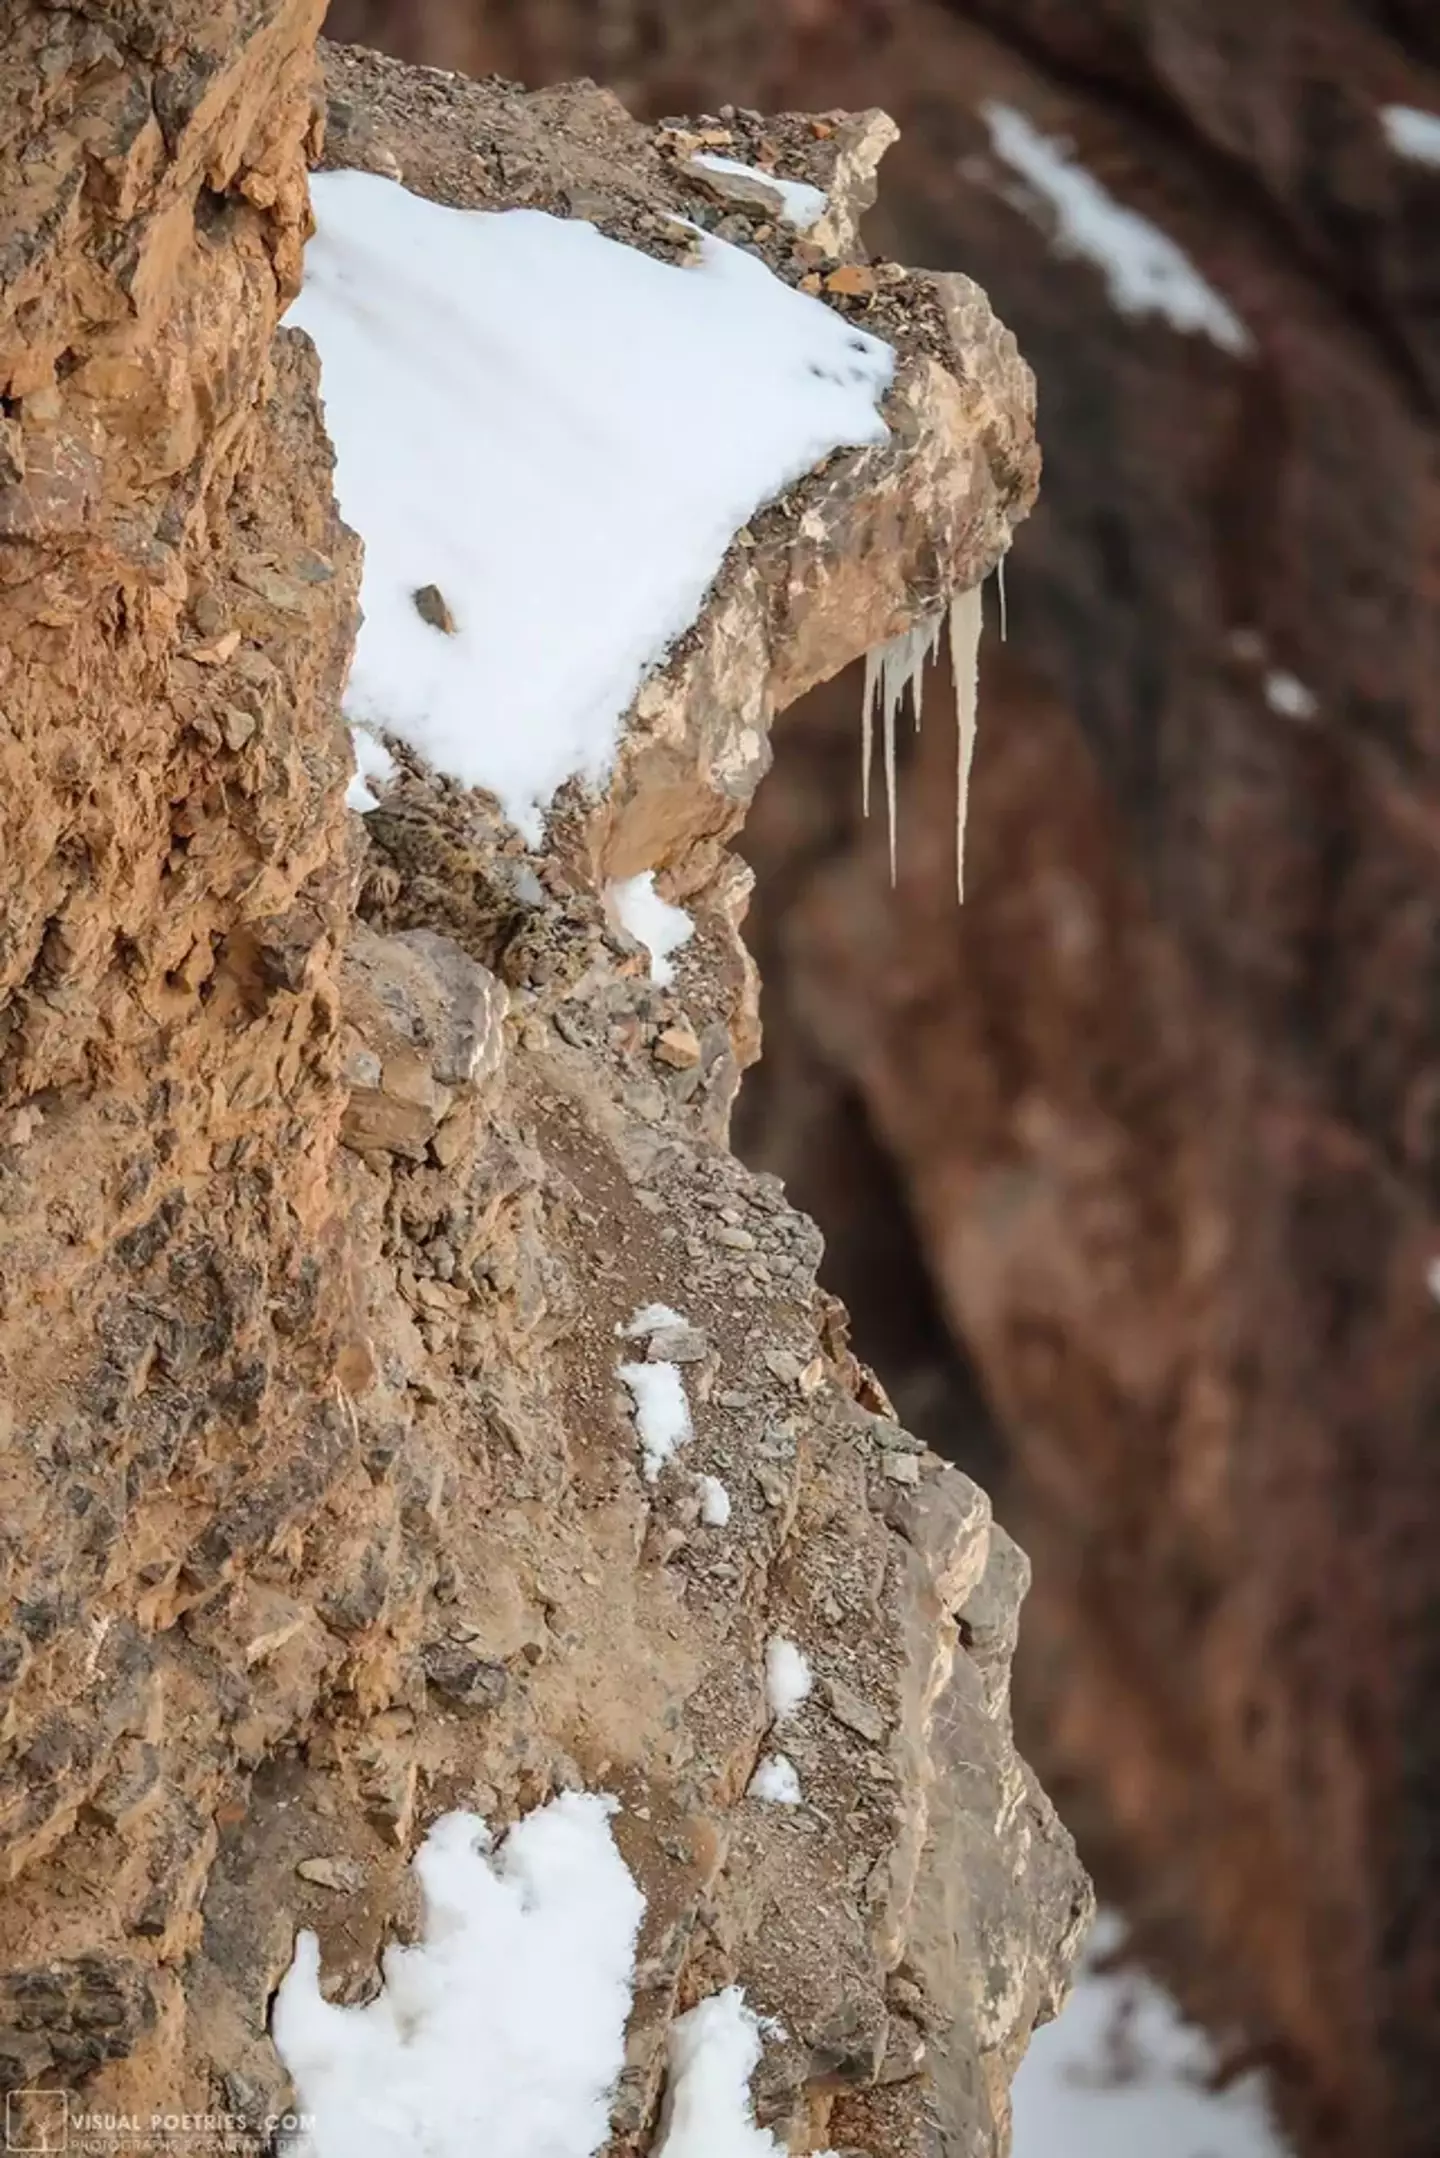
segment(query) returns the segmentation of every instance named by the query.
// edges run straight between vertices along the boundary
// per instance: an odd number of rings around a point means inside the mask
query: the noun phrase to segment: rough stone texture
[[[1188,2003],[1277,2071],[1294,2133],[1306,2153],[1428,2153],[1440,2107],[1436,1548],[1435,1323],[1424,1276],[1440,1244],[1435,997],[1440,328],[1433,267],[1440,174],[1389,153],[1376,114],[1390,100],[1440,113],[1440,27],[1427,0],[893,0],[889,6],[617,4],[366,4],[366,28],[428,58],[594,70],[655,111],[766,99],[879,100],[903,128],[869,238],[906,259],[962,265],[986,287],[1038,372],[1047,487],[1011,563],[1012,646],[986,664],[966,914],[949,906],[946,744],[927,735],[907,784],[899,898],[854,816],[854,682],[794,710],[744,844],[760,875],[755,940],[767,986],[767,1061],[747,1091],[743,1142],[835,1230],[833,1286],[875,1279],[866,1229],[886,1221],[883,1329],[914,1362],[898,1395],[970,1460],[995,1445],[965,1374],[894,1306],[906,1225],[884,1179],[895,1164],[940,1297],[1012,1439],[1008,1510],[1038,1562],[1028,1626],[1028,1728],[1047,1777]],[[1256,356],[1239,366],[1202,341],[1118,318],[1095,269],[1057,259],[976,115],[987,96],[1011,101],[1184,247],[1250,328]],[[1298,675],[1317,700],[1308,723],[1269,707],[1267,672]]]
[[[0,306],[11,527],[0,546],[3,972],[0,976],[0,1372],[4,1375],[0,2059],[6,2085],[69,2083],[93,2110],[278,2112],[287,2093],[264,2019],[299,1923],[317,1927],[334,1995],[364,1995],[382,1939],[414,1918],[408,1856],[438,1811],[469,1803],[502,1827],[564,1785],[608,1787],[649,1908],[614,2149],[649,2147],[671,2014],[734,1977],[789,2035],[769,2048],[756,2099],[792,2146],[997,2158],[1015,2057],[1060,1993],[1090,1902],[1069,1841],[1015,1759],[992,1647],[966,1648],[968,1613],[1019,1599],[983,1493],[904,1433],[815,1281],[819,1237],[725,1142],[739,1072],[756,1052],[755,977],[738,935],[749,878],[725,849],[764,767],[774,710],[991,563],[1035,490],[1029,376],[978,295],[893,271],[869,314],[902,344],[889,445],[832,460],[738,543],[697,626],[641,700],[604,798],[572,795],[544,854],[527,856],[491,805],[407,764],[364,830],[342,807],[348,761],[337,696],[354,621],[357,547],[335,518],[308,345],[275,324],[296,275],[321,104],[306,0],[16,9],[0,43],[0,108],[11,127]],[[333,53],[329,150],[450,200],[577,211],[656,249],[676,244],[665,210],[699,203],[676,132],[653,134],[589,88],[530,99]],[[647,1486],[618,1363],[617,1328],[655,1299],[676,1304],[697,1434],[681,1463]],[[764,1648],[777,1630],[801,1642],[823,1684],[784,1736],[807,1797],[793,1812],[744,1795],[766,1737]],[[604,879],[644,866],[692,908],[697,931],[666,991],[605,913]],[[853,219],[876,121],[773,124]],[[698,1471],[725,1480],[730,1525],[702,1524]],[[818,267],[772,233],[756,242],[797,282]],[[965,1907],[936,1906],[952,1850],[965,1853]]]

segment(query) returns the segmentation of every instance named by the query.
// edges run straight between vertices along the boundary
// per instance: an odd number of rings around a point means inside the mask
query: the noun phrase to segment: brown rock
[[[360,1891],[365,1883],[365,1870],[357,1861],[344,1857],[317,1856],[303,1859],[296,1864],[295,1871],[300,1878],[310,1883],[339,1893],[354,1894]]]
[[[416,611],[424,621],[447,635],[455,635],[457,627],[452,613],[440,589],[435,584],[428,584],[417,589],[412,596]]]
[[[690,178],[717,200],[776,219],[782,216],[786,199],[779,188],[767,182],[761,173],[716,172],[692,157],[686,160],[683,168]]]
[[[824,276],[823,288],[832,294],[843,297],[869,297],[877,291],[879,281],[874,270],[868,266],[857,264],[846,264]]]
[[[698,1064],[700,1059],[700,1043],[692,1027],[686,1021],[666,1027],[657,1035],[653,1052],[656,1060],[676,1070],[687,1070]]]
[[[879,1744],[885,1733],[885,1722],[880,1713],[843,1681],[830,1676],[822,1681],[822,1690],[831,1712],[837,1720],[872,1744]]]
[[[620,1835],[648,1907],[616,2136],[633,2153],[659,2113],[668,2021],[697,1992],[734,1980],[791,2034],[766,2056],[772,2117],[818,2121],[835,2087],[886,2116],[872,2158],[919,2158],[932,2147],[932,2089],[888,1986],[911,1941],[937,1762],[932,1715],[989,1523],[970,1487],[927,1460],[914,1519],[876,1510],[873,1438],[820,1346],[816,1237],[723,1144],[740,1067],[756,1046],[756,982],[737,937],[748,881],[723,851],[764,768],[773,713],[945,586],[981,577],[1034,492],[1028,376],[977,297],[958,345],[929,287],[896,286],[883,302],[900,355],[889,440],[799,483],[735,552],[671,665],[645,685],[606,790],[562,808],[541,876],[491,802],[405,767],[365,829],[346,814],[340,696],[354,623],[357,551],[335,515],[311,354],[278,325],[306,225],[303,155],[315,150],[310,0],[193,9],[146,0],[119,27],[26,1],[0,35],[0,152],[44,151],[6,203],[24,238],[0,295],[0,371],[23,428],[13,559],[0,564],[0,995],[6,1259],[0,1297],[7,1537],[0,2001],[18,2074],[62,2073],[88,2096],[203,2111],[221,2090],[264,2114],[286,2097],[264,2021],[302,1915],[316,1918],[331,1991],[360,1998],[384,1940],[414,1924],[413,1846],[443,1807],[483,1801],[504,1822],[575,1784],[621,1793]],[[332,155],[347,141],[441,200],[573,209],[662,249],[688,185],[645,128],[593,87],[534,97],[331,55]],[[614,969],[602,895],[609,876],[658,863],[699,924],[686,989],[698,1084],[657,1086],[644,1042],[610,1023],[654,992]],[[883,1758],[832,1716],[806,1724],[803,1820],[744,1798],[765,1727],[764,1644],[776,1631],[814,1647],[893,1734]],[[685,1459],[650,1485],[612,1396],[623,1328],[650,1301],[682,1306],[704,1355],[689,1366],[696,1429]],[[1029,1909],[1009,1850],[1004,1924],[985,1935],[986,1971],[1024,2003],[1064,1984],[1054,1913]],[[840,120],[823,144],[797,116],[772,128],[777,153],[863,159],[884,130]],[[786,1422],[745,1389],[762,1342],[787,1345]],[[734,1494],[724,1536],[687,1535],[700,1463]],[[47,460],[31,440],[95,446],[90,482],[78,456]],[[1008,1724],[986,1716],[997,1762],[1013,1770]],[[508,1043],[502,965],[526,1011]],[[922,2006],[948,2029],[945,1971]],[[105,109],[74,127],[81,80]],[[43,2045],[11,2004],[40,2001]]]

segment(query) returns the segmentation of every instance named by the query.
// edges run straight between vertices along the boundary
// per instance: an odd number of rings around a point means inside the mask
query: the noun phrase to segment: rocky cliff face
[[[386,8],[371,0],[363,24],[439,59],[465,39],[494,64],[587,66],[661,108],[759,97],[880,98],[903,127],[870,236],[883,251],[967,269],[989,289],[1038,371],[1047,487],[1010,566],[1011,644],[986,662],[970,898],[961,923],[951,911],[939,743],[923,741],[909,776],[899,899],[887,896],[882,841],[855,817],[850,747],[858,683],[796,708],[745,843],[759,875],[755,936],[766,984],[767,1061],[746,1090],[744,1144],[838,1232],[846,1285],[872,1276],[863,1235],[893,1169],[939,1298],[1009,1436],[1008,1514],[1039,1560],[1028,1624],[1031,1732],[1047,1771],[1189,2003],[1276,2067],[1305,2151],[1428,2150],[1438,2110],[1434,1543],[1440,1516],[1435,1464],[1436,1034],[1433,986],[1437,705],[1436,167],[1397,153],[1381,118],[1392,104],[1440,114],[1435,11],[1398,0],[1074,6],[1052,0],[706,9],[671,6]],[[986,104],[1010,107],[1181,250],[1241,325],[1243,351],[1119,309],[1102,266],[1055,249],[1055,209],[997,151]],[[913,1340],[889,1296],[880,1318],[967,1458],[994,1440],[935,1336]]]
[[[672,2014],[732,1978],[783,2024],[755,2098],[790,2146],[991,2155],[1003,2147],[1009,2076],[1035,2018],[1054,2009],[1089,1904],[1069,1843],[1011,1744],[1006,1680],[1025,1568],[978,1489],[903,1431],[815,1282],[816,1232],[725,1144],[739,1072],[756,1050],[755,976],[738,935],[749,879],[727,847],[764,767],[775,709],[987,570],[1035,489],[1028,375],[976,287],[893,274],[875,320],[902,352],[885,449],[838,458],[755,523],[669,668],[646,688],[604,795],[569,798],[544,851],[528,855],[491,803],[406,764],[366,828],[342,804],[350,760],[337,704],[356,619],[357,543],[336,518],[312,350],[277,322],[300,271],[308,157],[380,171],[442,201],[580,211],[645,246],[696,200],[669,144],[588,88],[531,98],[333,53],[322,85],[308,0],[104,5],[12,9],[0,45],[6,221],[0,252],[0,650],[4,674],[0,967],[0,1361],[5,1409],[0,2083],[72,2087],[93,2110],[220,2109],[256,2125],[286,2097],[265,2014],[300,1923],[317,1927],[336,1998],[368,1990],[379,1943],[410,1915],[407,1859],[428,1820],[459,1803],[503,1826],[563,1786],[605,1787],[623,1800],[617,1835],[649,1901],[615,2148],[650,2147]],[[684,1465],[647,1484],[617,1367],[617,1328],[657,1300],[685,1311],[676,1340],[698,1427]],[[764,1646],[777,1633],[803,1645],[818,1687],[785,1739],[810,1801],[795,1811],[745,1796],[767,1733]],[[671,988],[660,989],[605,905],[607,879],[654,868],[697,925]],[[837,261],[879,136],[868,120],[775,125],[835,196]],[[756,213],[734,212],[783,276],[815,275]],[[702,1519],[700,1469],[728,1487],[729,1524]]]

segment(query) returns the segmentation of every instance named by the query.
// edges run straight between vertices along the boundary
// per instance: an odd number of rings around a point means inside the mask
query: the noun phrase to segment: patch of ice
[[[748,2084],[762,2051],[762,2025],[737,1988],[731,1987],[706,1999],[672,2024],[668,2034],[669,2071],[663,2137],[657,2158],[784,2158],[784,2147],[755,2123]],[[834,2158],[834,2153],[820,2153],[817,2158]]]
[[[1314,718],[1318,709],[1317,698],[1295,675],[1284,670],[1270,670],[1264,677],[1264,692],[1268,706],[1277,714],[1293,720],[1304,721]]]
[[[791,1717],[810,1695],[813,1687],[813,1673],[803,1652],[793,1641],[777,1635],[770,1639],[766,1652],[766,1685],[768,1705],[777,1723]]]
[[[363,814],[380,807],[379,801],[367,783],[373,779],[386,782],[394,777],[396,768],[393,758],[382,742],[363,728],[351,726],[350,733],[357,769],[348,784],[345,798],[347,806]]]
[[[622,1364],[617,1373],[632,1395],[637,1433],[641,1442],[645,1480],[654,1483],[666,1462],[693,1436],[693,1425],[680,1367],[668,1362]]]
[[[707,1473],[699,1478],[701,1494],[701,1519],[708,1526],[719,1528],[727,1526],[731,1518],[732,1504],[729,1491],[720,1479]]]
[[[425,1897],[423,1936],[414,1946],[390,1945],[383,1957],[384,1990],[364,2006],[337,2007],[322,1998],[317,1937],[303,1931],[273,2007],[272,2037],[296,2087],[298,2108],[314,2119],[294,2158],[438,2158],[537,2158],[591,2158],[607,2140],[611,2094],[624,2062],[625,2025],[631,2004],[635,1943],[645,1902],[614,1844],[609,1818],[614,1803],[596,1796],[566,1793],[516,1826],[493,1855],[486,1826],[476,1815],[454,1813],[436,1822],[413,1862]]]
[[[1380,120],[1390,147],[1396,154],[1409,161],[1440,169],[1440,115],[1404,105],[1392,104],[1381,109]]]
[[[774,173],[727,158],[708,153],[698,153],[689,161],[694,165],[719,174],[728,173],[760,181],[780,195],[782,206],[780,213],[782,222],[801,232],[809,231],[824,215],[828,207],[828,197],[824,191],[806,183],[781,179]]]
[[[1068,154],[1069,146],[1040,132],[1025,114],[1000,101],[988,100],[980,108],[995,152],[1048,205],[1053,222],[1052,244],[1058,254],[1090,260],[1103,272],[1113,305],[1127,317],[1160,316],[1180,332],[1204,335],[1222,349],[1240,358],[1252,352],[1255,344],[1246,326],[1173,240],[1147,219],[1120,203]]]
[[[651,980],[661,987],[669,987],[675,978],[670,956],[692,938],[694,924],[689,914],[663,899],[655,890],[654,873],[649,871],[609,884],[608,893],[621,927],[649,952]]]
[[[877,407],[893,377],[894,349],[783,282],[752,255],[701,234],[694,267],[674,266],[604,237],[590,225],[523,209],[491,214],[436,205],[373,173],[319,172],[310,183],[317,227],[290,319],[317,342],[340,510],[365,541],[361,625],[345,699],[346,717],[396,735],[461,784],[488,788],[530,841],[539,842],[548,803],[570,777],[598,783],[611,766],[620,721],[642,681],[693,620],[736,532],[757,510],[838,448],[878,443],[889,433]]]
[[[1116,1947],[1124,1931],[1117,1917],[1102,1913],[1090,1940],[1081,1974],[1061,2016],[1033,2036],[1012,2088],[1014,2158],[1183,2158],[1286,2158],[1256,2077],[1217,2093],[1205,2081],[1214,2064],[1205,2037],[1183,2021],[1168,1994],[1136,1972],[1101,1974],[1094,1963]]]
[[[748,1794],[757,1800],[782,1806],[797,1806],[803,1801],[798,1774],[788,1757],[778,1753],[765,1757],[757,1766],[748,1788]]]

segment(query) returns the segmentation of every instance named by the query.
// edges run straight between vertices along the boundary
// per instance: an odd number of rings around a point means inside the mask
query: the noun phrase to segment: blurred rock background
[[[965,911],[952,899],[952,742],[938,685],[902,773],[900,887],[890,893],[882,833],[858,820],[859,681],[843,678],[785,715],[746,844],[759,878],[752,933],[765,984],[766,1057],[743,1096],[740,1142],[826,1229],[830,1277],[907,1421],[988,1483],[1036,1565],[1024,1646],[1024,1742],[1147,1956],[1239,2068],[1262,2064],[1304,2158],[1422,2158],[1440,2133],[1440,448],[1440,125],[1440,10],[1421,0],[579,0],[334,0],[329,30],[414,60],[541,83],[588,73],[644,114],[882,104],[902,126],[867,235],[878,254],[967,272],[984,285],[1038,375],[1045,485],[1008,568],[1009,643],[987,636]],[[1056,246],[1056,205],[1018,173],[1003,114],[1018,115],[1095,183],[1111,254],[1149,242],[1103,209],[1121,204],[1170,240],[1221,304],[1222,335],[1116,306],[1116,269]]]

